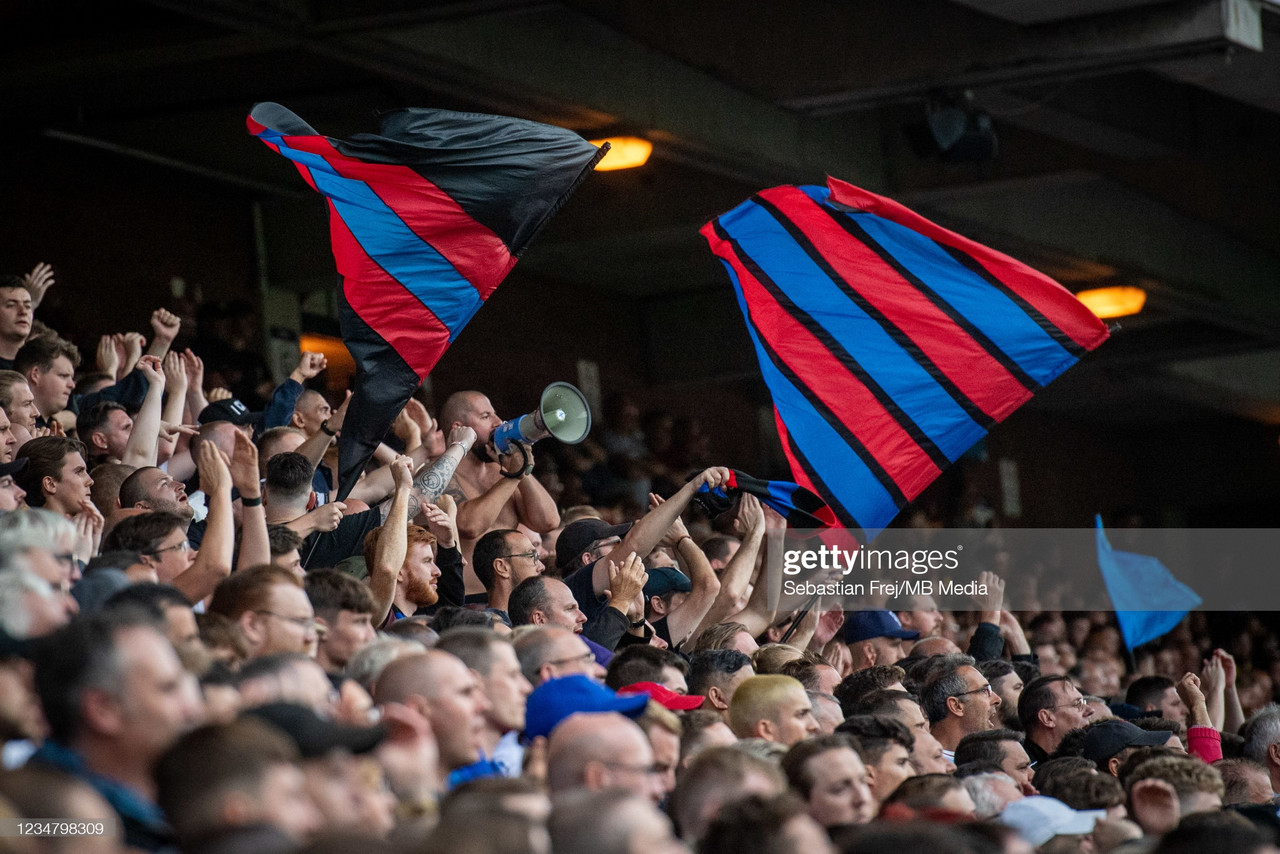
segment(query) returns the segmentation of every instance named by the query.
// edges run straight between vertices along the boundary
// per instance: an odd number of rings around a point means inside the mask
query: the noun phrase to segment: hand
[[[520,472],[526,474],[532,471],[533,462],[532,445],[521,441],[511,441],[509,445],[510,451],[505,454],[498,453],[499,464],[505,473],[513,476]],[[515,460],[517,464],[514,469],[508,467],[508,460]],[[489,447],[496,452],[496,447],[491,440]]]
[[[260,496],[259,459],[258,449],[248,437],[240,430],[235,430],[233,452],[230,463],[230,475],[233,484],[243,497],[256,498]]]
[[[344,502],[330,502],[321,505],[304,516],[313,526],[316,532],[329,532],[337,529],[342,519],[345,508]]]
[[[1226,688],[1233,688],[1236,682],[1237,668],[1234,657],[1229,653],[1224,650],[1219,648],[1214,650],[1213,657],[1219,661],[1223,669],[1224,679],[1224,684]]]
[[[166,379],[161,360],[157,357],[148,355],[140,357],[135,368],[148,380],[149,385],[155,385],[163,392]]]
[[[409,417],[406,410],[402,410],[397,416],[392,426],[393,432],[404,444],[406,450],[413,450],[423,443],[420,430],[416,423]]]
[[[31,295],[33,309],[40,305],[49,287],[56,283],[52,266],[44,262],[40,262],[28,273],[23,278],[23,284],[25,288]]]
[[[438,428],[438,424],[430,415],[425,406],[416,399],[410,398],[403,411],[406,416],[414,422],[424,440]]]
[[[1175,689],[1189,710],[1193,710],[1198,706],[1205,706],[1205,695],[1202,691],[1200,679],[1196,674],[1188,672],[1175,684]]]
[[[193,436],[199,434],[199,425],[172,424],[167,422],[161,422],[160,429],[160,436],[163,440],[170,441],[176,440],[178,436],[183,435]]]
[[[694,480],[695,489],[704,485],[713,490],[726,484],[729,480],[731,476],[730,470],[726,467],[710,467],[699,474]]]
[[[396,490],[412,488],[413,475],[413,461],[409,456],[400,455],[390,465],[394,486]]]
[[[688,531],[681,518],[678,515],[659,542],[658,546],[666,549],[675,554],[680,541],[689,536]],[[649,507],[652,511],[664,503],[666,500],[654,493],[649,493],[650,503]]]
[[[785,532],[787,528],[787,523],[785,518],[772,508],[766,505],[762,505],[765,521],[766,530],[777,530]]]
[[[179,353],[171,351],[163,359],[163,371],[165,378],[165,385],[170,394],[179,397],[185,396],[188,380],[184,365],[184,357]]]
[[[116,373],[116,378],[119,379],[126,373],[132,364],[129,360],[129,355],[125,341],[125,336],[122,332],[111,335],[114,350],[116,355],[115,362],[117,366]]]
[[[982,571],[978,579],[978,591],[985,589],[985,593],[976,593],[972,598],[981,614],[990,616],[985,621],[998,624],[1000,618],[999,613],[1003,608],[1005,582],[999,575],[990,571]]]
[[[224,493],[229,496],[232,483],[228,458],[211,440],[200,444],[198,453],[197,468],[201,490],[211,497]]]
[[[437,545],[441,548],[451,548],[457,545],[458,539],[456,516],[457,509],[456,504],[451,497],[443,494],[437,498],[436,504],[425,504],[421,511],[427,524],[427,529],[437,538]]]
[[[822,649],[837,635],[845,620],[845,612],[841,609],[830,609],[821,614],[810,646]]]
[[[297,366],[291,374],[291,378],[300,383],[313,378],[327,367],[327,360],[323,354],[312,352],[303,352]]]
[[[463,445],[464,457],[474,444],[477,438],[475,431],[469,427],[460,425],[451,429],[448,436],[448,445],[459,444]]]
[[[348,390],[341,405],[335,409],[327,420],[329,428],[335,432],[340,432],[344,424],[350,402],[352,398],[352,392]]]
[[[141,333],[133,332],[123,333],[123,342],[125,350],[125,360],[130,367],[138,361],[146,345],[146,339]]]
[[[76,529],[76,543],[75,552],[77,559],[82,560],[87,563],[97,552],[105,524],[104,518],[91,501],[84,501],[80,506],[80,512],[72,518]]]
[[[620,608],[626,608],[629,614],[633,609],[634,603],[640,598],[649,577],[641,558],[632,552],[620,566],[610,559],[607,564],[610,577],[609,587],[611,603]],[[641,609],[644,601],[640,601]]]
[[[183,352],[183,366],[186,373],[188,386],[189,388],[203,391],[204,373],[204,365],[201,358],[188,348]]]
[[[734,523],[735,527],[742,535],[744,539],[748,539],[762,532],[766,527],[766,518],[764,506],[756,496],[743,492],[740,499],[737,516]]]
[[[230,390],[223,387],[218,387],[209,391],[207,398],[210,403],[232,399],[233,396]]]
[[[181,324],[180,318],[173,313],[163,308],[157,308],[151,316],[150,324],[154,334],[153,341],[167,345],[172,343],[179,333]]]
[[[96,356],[96,365],[99,371],[107,374],[114,378],[118,378],[118,371],[120,364],[120,353],[117,349],[115,340],[112,335],[102,335],[99,340]]]

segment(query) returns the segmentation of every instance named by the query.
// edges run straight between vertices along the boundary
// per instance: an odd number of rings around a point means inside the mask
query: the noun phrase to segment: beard
[[[439,598],[438,592],[428,581],[417,578],[413,578],[408,581],[405,591],[406,598],[411,602],[420,607],[428,607],[435,604]]]
[[[469,452],[472,455],[482,463],[496,463],[499,461],[497,456],[491,454],[489,450],[490,446],[488,442],[482,443],[478,439],[472,446]]]
[[[147,502],[152,505],[152,510],[170,513],[180,516],[189,523],[194,519],[195,509],[188,504],[174,500],[160,499],[154,499]]]

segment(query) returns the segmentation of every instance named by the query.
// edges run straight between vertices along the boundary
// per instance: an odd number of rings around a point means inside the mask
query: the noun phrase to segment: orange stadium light
[[[591,144],[599,146],[606,142],[612,147],[596,166],[595,171],[610,171],[634,168],[643,166],[649,158],[653,148],[652,143],[639,137],[625,136],[591,140]]]
[[[1144,307],[1147,295],[1142,288],[1134,286],[1113,286],[1082,291],[1076,294],[1077,298],[1100,319],[1105,319],[1135,315]]]

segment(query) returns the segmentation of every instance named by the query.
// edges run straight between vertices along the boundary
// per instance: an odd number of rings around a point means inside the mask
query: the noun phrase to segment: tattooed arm
[[[448,439],[448,444],[444,453],[414,480],[415,490],[429,502],[434,502],[448,487],[458,466],[476,440],[476,433],[471,427],[459,426],[451,430]]]

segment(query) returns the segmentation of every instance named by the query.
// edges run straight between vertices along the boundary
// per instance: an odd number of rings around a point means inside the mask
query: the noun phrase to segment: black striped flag
[[[1109,336],[1106,327],[1068,291],[1048,277],[1003,254],[947,230],[892,201],[831,178],[826,186],[781,186],[764,191],[703,227],[704,235],[729,272],[774,405],[776,425],[795,480],[824,499],[842,524],[873,538],[909,502],[988,431]]]
[[[247,120],[249,131],[295,164],[305,180],[328,200],[332,247],[342,284],[339,318],[343,338],[357,365],[356,385],[340,443],[339,498],[345,497],[401,409],[458,334],[514,266],[523,250],[606,152],[566,129],[509,117],[424,109],[399,110],[383,117],[380,135],[359,134],[346,141],[321,136],[292,112],[275,103],[256,104]]]

